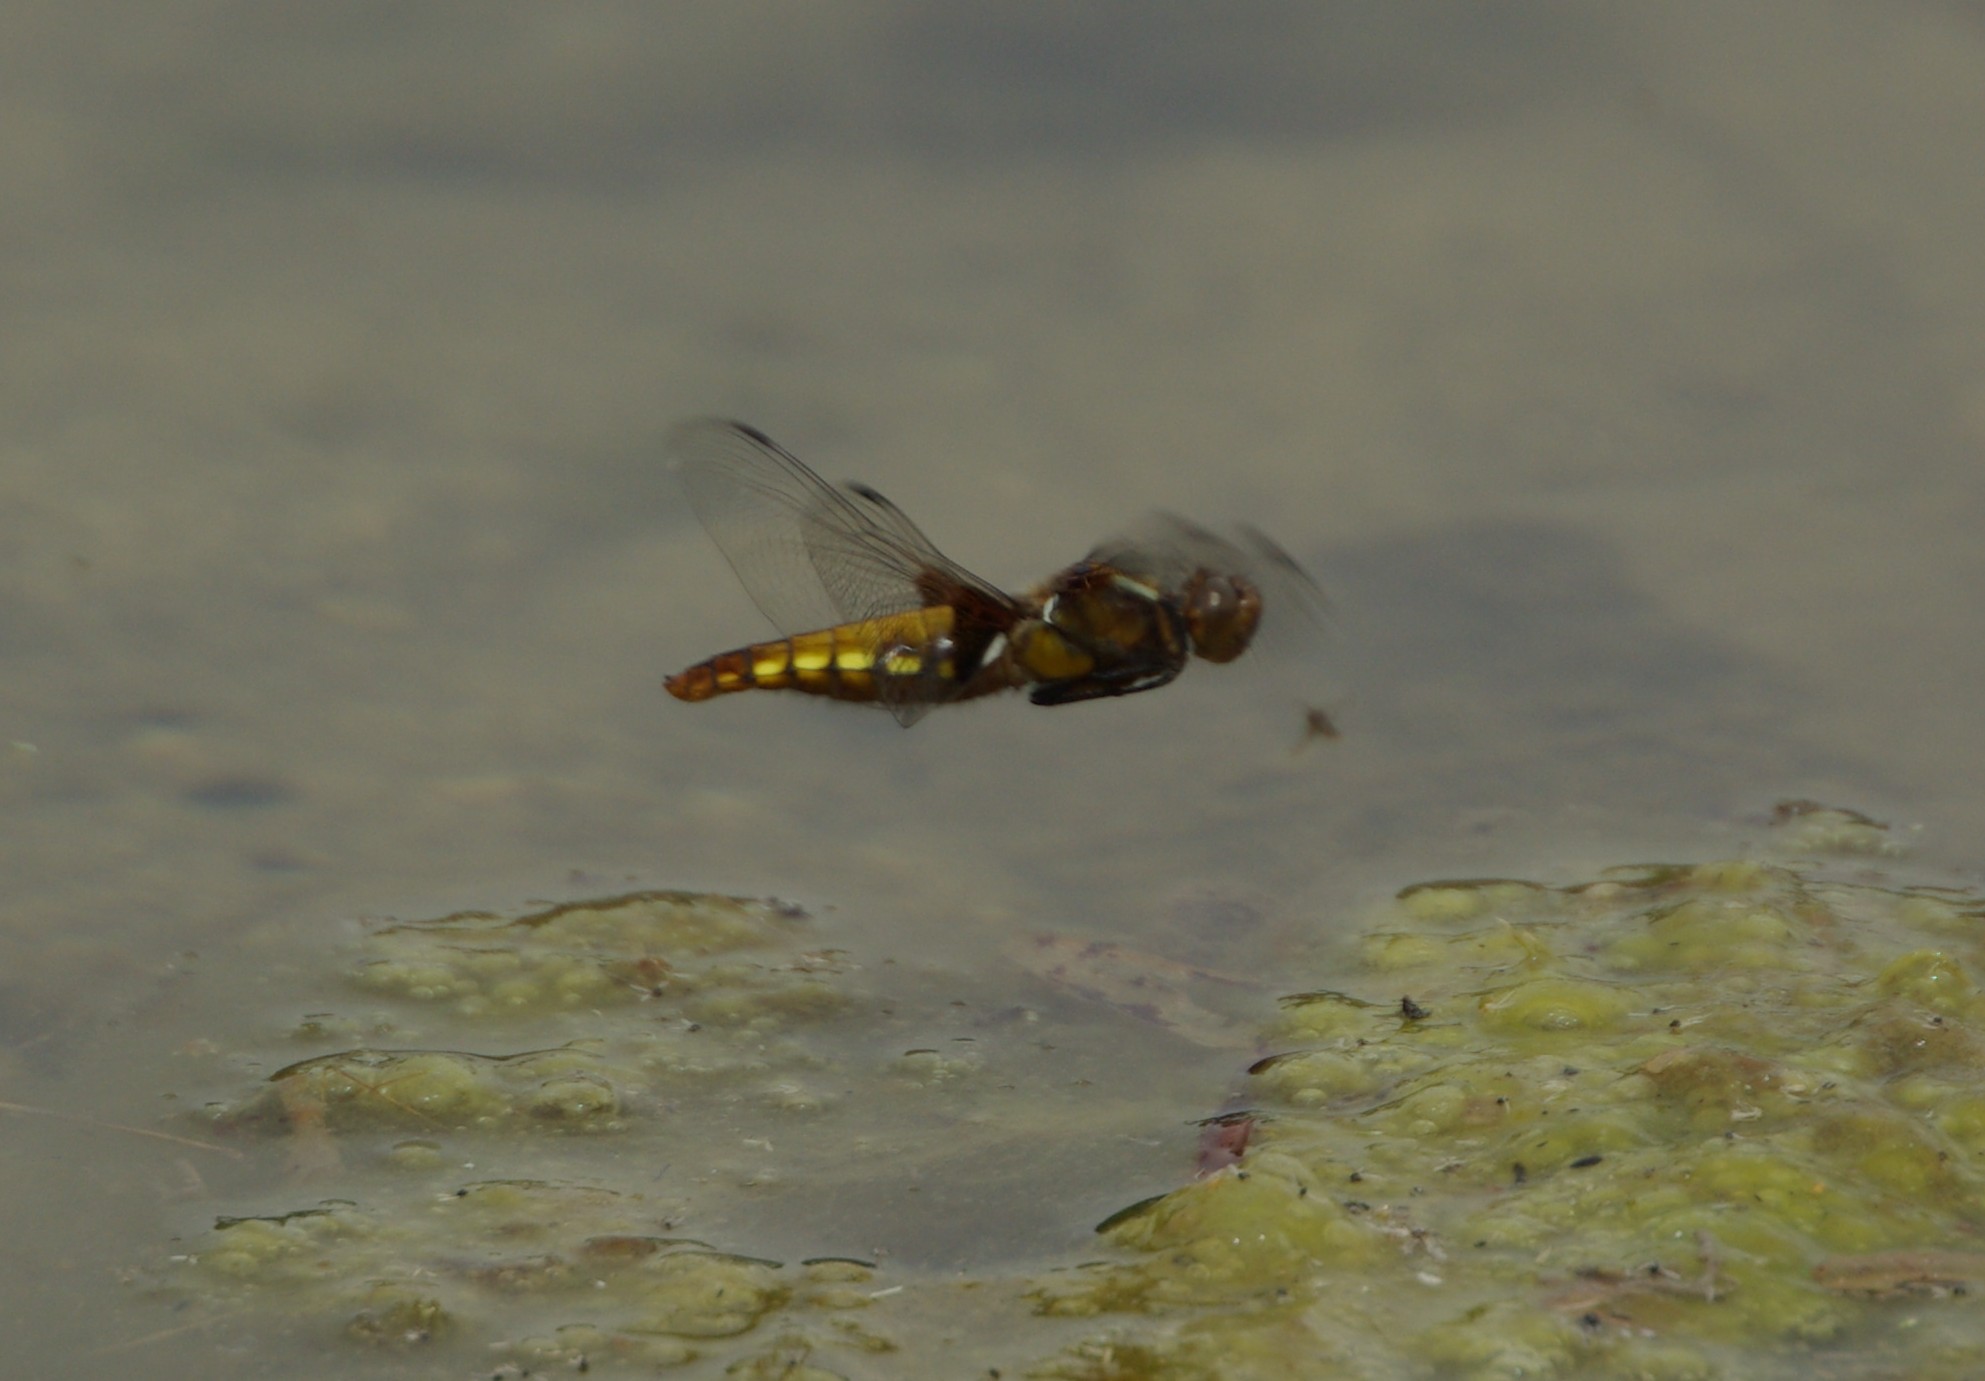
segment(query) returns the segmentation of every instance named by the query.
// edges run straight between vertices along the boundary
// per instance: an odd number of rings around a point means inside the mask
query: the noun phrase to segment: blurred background
[[[1742,849],[1778,799],[1813,796],[1890,819],[1934,876],[1975,879],[1984,814],[1985,257],[1985,5],[1691,2],[1646,10],[1546,3],[908,4],[18,4],[0,63],[0,957],[0,1100],[148,1126],[184,1094],[173,1052],[252,1040],[307,1000],[271,975],[322,959],[364,916],[430,914],[652,884],[783,895],[833,918],[839,945],[982,983],[1015,933],[1096,938],[1228,968],[1295,965],[1300,942],[1406,884],[1449,873],[1581,878],[1603,864]],[[906,734],[887,716],[791,696],[676,704],[661,677],[769,631],[674,489],[658,444],[673,423],[701,412],[749,419],[824,473],[877,485],[961,563],[1012,589],[1038,581],[1153,507],[1266,527],[1324,584],[1332,616],[1294,648],[1123,701],[1041,711],[1016,698],[938,712]],[[118,1271],[212,1208],[172,1209],[173,1169],[150,1146],[9,1108],[0,1290],[28,1371],[158,1326],[117,1284]],[[1232,1058],[1168,1092],[1167,1118],[1212,1112]],[[1035,1262],[1064,1244],[1020,1231],[994,1255]],[[1303,744],[1308,707],[1327,708],[1344,737]]]

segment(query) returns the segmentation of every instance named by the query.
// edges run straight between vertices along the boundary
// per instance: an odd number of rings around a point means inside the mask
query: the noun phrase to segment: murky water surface
[[[1852,856],[1862,884],[1968,887],[1983,865],[1985,274],[1975,232],[1985,20],[1971,5],[1683,7],[1626,16],[1533,5],[1046,11],[740,4],[679,13],[609,5],[20,12],[7,45],[0,551],[7,723],[0,752],[1,1306],[23,1375],[435,1374],[420,1307],[392,1300],[319,1311],[189,1283],[221,1220],[336,1229],[375,1254],[297,1248],[345,1285],[417,1263],[486,1274],[433,1244],[554,1222],[572,1238],[509,1254],[485,1288],[521,1287],[526,1257],[610,1273],[673,1242],[643,1364],[884,1376],[1119,1365],[1082,1352],[1120,1325],[1047,1309],[1031,1283],[1137,1249],[1094,1225],[1207,1169],[1205,1118],[1240,1105],[1282,994],[1344,989],[1394,892],[1442,876],[1584,883],[1615,863],[1719,858],[1771,847],[1774,802],[1816,797],[1889,820],[1891,848]],[[748,417],[825,473],[874,483],[974,571],[1022,588],[1152,508],[1261,524],[1311,568],[1333,600],[1322,638],[1118,702],[1042,711],[1017,700],[943,710],[906,734],[884,715],[787,696],[676,704],[660,677],[767,631],[660,465],[660,437],[697,412]],[[508,1015],[360,979],[393,923],[671,889],[784,899],[793,925],[718,960],[649,936],[556,996],[485,980]],[[450,1375],[557,1363],[576,1351],[507,1352],[473,1319],[437,1340]],[[458,1202],[456,1225],[401,1240],[379,1229]],[[1856,1375],[1880,1320],[1831,1348]],[[1343,737],[1304,742],[1313,706]],[[1939,1323],[1950,1357],[1985,1342]]]

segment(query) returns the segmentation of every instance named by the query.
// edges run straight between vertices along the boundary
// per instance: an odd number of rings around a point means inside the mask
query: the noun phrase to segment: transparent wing
[[[1238,529],[1245,550],[1251,559],[1252,568],[1265,592],[1265,598],[1280,601],[1285,613],[1294,616],[1289,622],[1299,619],[1313,632],[1321,627],[1329,612],[1329,601],[1320,585],[1290,553],[1258,528],[1244,524]]]
[[[777,628],[789,635],[924,607],[961,587],[1004,607],[1011,599],[943,555],[897,507],[867,486],[833,487],[763,433],[741,422],[704,418],[679,427],[670,438],[669,453],[697,515],[758,607]]]

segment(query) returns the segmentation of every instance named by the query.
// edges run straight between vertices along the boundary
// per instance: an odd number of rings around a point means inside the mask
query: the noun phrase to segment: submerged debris
[[[1769,822],[1778,832],[1777,846],[1788,851],[1809,854],[1864,854],[1878,856],[1897,856],[1904,851],[1887,824],[1855,810],[1827,805],[1810,799],[1790,799],[1775,804]]]
[[[1885,1297],[1912,1291],[1946,1293],[1985,1281],[1985,1252],[1930,1248],[1906,1249],[1829,1257],[1814,1268],[1814,1279],[1828,1289]]]

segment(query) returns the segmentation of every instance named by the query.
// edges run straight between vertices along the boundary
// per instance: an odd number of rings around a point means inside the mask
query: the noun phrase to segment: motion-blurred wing
[[[1103,542],[1088,555],[1090,561],[1108,565],[1168,593],[1180,590],[1197,570],[1252,579],[1264,596],[1264,620],[1291,621],[1292,614],[1309,623],[1321,623],[1328,603],[1320,587],[1284,548],[1250,525],[1238,528],[1238,543],[1177,514],[1162,511],[1153,514],[1129,532]]]

